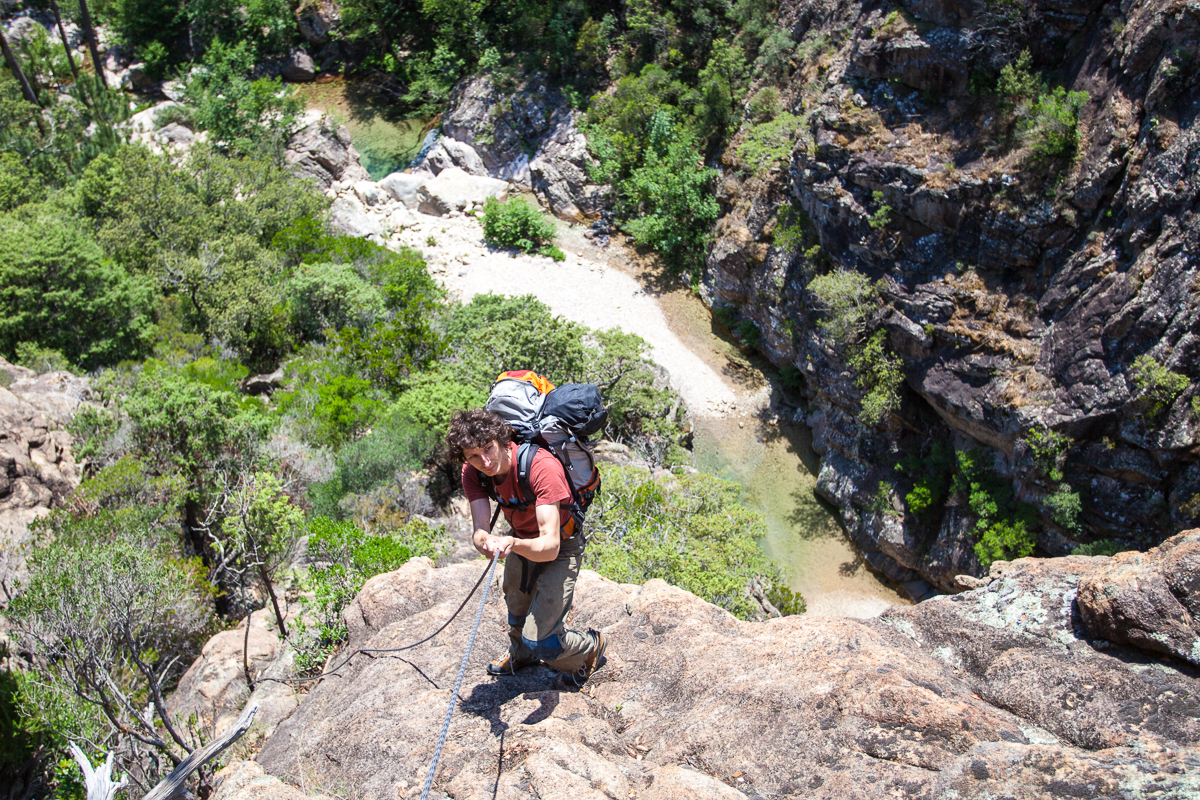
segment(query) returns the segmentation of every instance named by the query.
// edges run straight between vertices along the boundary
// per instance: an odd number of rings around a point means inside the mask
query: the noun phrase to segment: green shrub
[[[807,287],[825,308],[825,318],[818,323],[818,327],[837,346],[845,346],[862,333],[869,319],[878,306],[876,286],[865,276],[855,270],[839,269],[833,272],[814,278]]]
[[[974,548],[975,555],[982,566],[986,569],[995,561],[1000,560],[1008,561],[1032,554],[1035,544],[1032,534],[1028,530],[1024,521],[997,520],[981,530],[979,540]]]
[[[1071,551],[1071,555],[1094,556],[1112,556],[1127,549],[1124,545],[1114,540],[1108,539],[1104,539],[1079,545]]]
[[[45,196],[45,188],[39,178],[26,165],[17,153],[3,150],[0,154],[0,212],[7,212],[27,203],[37,202]]]
[[[495,247],[510,248],[527,253],[534,253],[553,244],[555,229],[553,223],[537,209],[518,196],[503,203],[489,197],[484,204],[483,228],[485,241]]]
[[[877,210],[868,218],[868,223],[871,228],[876,230],[880,230],[886,227],[889,223],[891,219],[892,207],[883,202],[884,196],[882,191],[874,191],[872,194],[874,202],[877,204]]]
[[[1074,443],[1071,437],[1043,427],[1035,426],[1026,433],[1024,440],[1032,455],[1035,465],[1054,481],[1062,481],[1062,467],[1067,452]]]
[[[983,454],[979,450],[956,452],[958,468],[953,480],[953,491],[967,499],[970,509],[976,520],[974,528],[978,540],[974,552],[984,570],[995,560],[1008,560],[1032,554],[1035,544],[1031,529],[1036,522],[1032,507],[1015,499],[1011,485],[982,464]]]
[[[856,385],[867,392],[861,403],[860,419],[868,425],[877,425],[900,406],[900,389],[904,379],[900,360],[891,353],[886,344],[886,333],[878,330],[862,347],[850,353],[849,363],[857,372]]]
[[[790,156],[796,141],[796,131],[802,120],[798,117],[785,112],[767,121],[761,122],[748,130],[742,143],[738,149],[739,157],[749,170],[756,175],[763,176],[777,164]]]
[[[772,587],[783,585],[780,568],[764,556],[756,541],[765,533],[762,517],[738,504],[740,486],[709,474],[675,475],[659,480],[652,479],[648,472],[631,467],[605,468],[603,488],[589,514],[589,559],[596,572],[621,583],[640,583],[658,577],[692,592],[744,619],[756,615],[758,607],[745,590],[755,576]]]
[[[1190,381],[1187,376],[1168,369],[1147,353],[1137,357],[1129,369],[1128,374],[1134,385],[1141,393],[1140,404],[1148,420],[1153,420],[1174,402],[1175,398],[1190,386]]]
[[[759,123],[765,123],[774,120],[782,110],[782,106],[778,89],[769,86],[757,91],[751,99],[749,105],[749,110],[752,118]]]
[[[1017,130],[1021,140],[1035,159],[1049,160],[1068,159],[1074,156],[1078,142],[1077,122],[1080,110],[1089,99],[1087,92],[1068,92],[1061,86],[1051,88],[1043,79],[1032,72],[1030,52],[1026,49],[1013,61],[1003,67],[996,87],[1001,110],[1017,122]]]
[[[1080,527],[1078,518],[1082,510],[1081,500],[1079,494],[1073,490],[1069,484],[1061,483],[1054,492],[1045,498],[1045,505],[1050,510],[1052,518],[1059,525],[1071,532],[1077,532]]]
[[[383,296],[379,290],[365,281],[354,267],[346,264],[313,264],[299,266],[286,285],[284,296],[287,302],[291,328],[300,341],[318,341],[324,338],[325,331],[338,329],[348,326],[364,329],[382,315],[385,309]]]
[[[346,639],[347,631],[342,614],[370,577],[397,569],[413,557],[424,556],[435,558],[446,550],[446,538],[440,528],[433,528],[421,521],[414,521],[387,536],[370,535],[350,522],[338,522],[319,516],[311,519],[308,552],[311,563],[306,582],[313,595],[303,599],[305,615],[297,624],[292,644],[296,651],[296,666],[301,673],[318,673],[328,657]]]
[[[151,318],[156,290],[146,276],[135,275],[104,257],[103,251],[79,223],[58,217],[47,209],[44,215],[9,214],[0,219],[0,353],[12,359],[21,345],[24,356],[48,368],[59,368],[69,362],[87,370],[128,359],[144,357],[149,351],[153,331]]]

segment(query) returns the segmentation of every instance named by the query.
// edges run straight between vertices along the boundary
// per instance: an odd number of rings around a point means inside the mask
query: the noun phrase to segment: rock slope
[[[780,7],[780,20],[800,47],[783,101],[798,119],[791,153],[773,167],[756,170],[742,156],[746,126],[723,155],[719,194],[723,210],[704,276],[708,300],[757,325],[766,356],[803,377],[821,466],[821,494],[836,505],[871,564],[900,582],[920,576],[947,591],[959,573],[981,573],[972,550],[972,519],[958,506],[923,519],[896,504],[886,516],[871,510],[881,480],[902,499],[917,476],[894,470],[897,459],[936,439],[979,449],[1040,517],[1039,547],[1050,556],[1068,553],[1080,540],[1112,538],[1143,549],[1194,523],[1200,510],[1200,466],[1196,465],[1199,320],[1195,305],[1200,253],[1199,82],[1188,66],[1200,57],[1200,5],[1172,0],[1024,4],[1018,15],[1005,15],[995,3],[912,0],[890,7],[845,0],[817,4],[790,0]],[[816,273],[849,268],[883,281],[881,325],[905,375],[900,411],[873,427],[858,419],[862,395],[846,352],[820,333],[822,312],[809,285]],[[1079,153],[1072,162],[1042,159],[1012,131],[985,79],[1028,49],[1033,73],[1053,86],[1087,94],[1079,115]],[[1159,411],[1130,368],[1140,355],[1187,378]],[[1031,428],[1049,428],[1069,438],[1061,480],[1040,464],[1026,438]],[[1048,499],[1063,481],[1083,499],[1078,531],[1055,516]],[[778,230],[797,225],[805,242],[784,247]]]
[[[37,375],[32,370],[11,364],[0,357],[0,608],[6,607],[26,575],[25,560],[31,537],[30,524],[66,499],[80,481],[80,472],[70,450],[71,436],[65,429],[75,410],[88,395],[88,381],[65,372],[53,372]]]
[[[1184,588],[1181,605],[1192,609],[1200,597],[1174,555],[1200,547],[1200,531],[1191,531],[1133,567],[1138,580],[1109,580],[1114,560],[1099,556],[998,562],[980,588],[889,612],[874,620],[792,617],[760,623],[741,622],[693,595],[655,580],[641,587],[615,584],[585,570],[570,625],[603,630],[609,642],[607,663],[581,691],[559,691],[543,667],[503,680],[486,677],[482,666],[504,646],[503,606],[491,595],[435,780],[435,797],[480,798],[568,797],[599,800],[713,798],[1184,798],[1200,793],[1200,684],[1189,663],[1103,639],[1085,626],[1099,614],[1093,598],[1107,593],[1136,598],[1136,586],[1162,581]],[[298,792],[373,798],[418,796],[470,629],[469,611],[427,646],[397,654],[362,655],[311,691],[270,736],[254,763],[232,764],[223,774],[217,800],[299,796]],[[371,579],[346,613],[351,649],[395,647],[427,635],[453,611],[485,565],[480,561],[436,569],[420,558],[391,573]],[[1191,626],[1191,646],[1200,647],[1199,628]]]

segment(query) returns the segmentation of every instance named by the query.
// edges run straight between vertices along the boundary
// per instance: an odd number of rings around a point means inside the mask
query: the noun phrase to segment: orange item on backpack
[[[543,376],[535,372],[528,370],[520,370],[518,371],[507,371],[500,373],[496,379],[496,382],[507,379],[519,380],[530,383],[542,394],[547,394],[557,387],[551,382]]]

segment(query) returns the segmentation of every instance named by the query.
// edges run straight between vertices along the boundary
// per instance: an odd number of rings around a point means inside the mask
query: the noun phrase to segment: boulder
[[[339,7],[330,0],[304,0],[297,11],[297,18],[298,28],[301,36],[308,44],[318,47],[328,44],[330,40],[330,33],[338,23],[340,14]]]
[[[284,80],[291,82],[310,82],[315,78],[317,70],[313,59],[306,51],[299,49],[295,49],[288,56],[281,66],[280,74]]]
[[[571,108],[562,92],[551,88],[542,74],[534,74],[515,90],[501,89],[486,75],[474,76],[456,85],[442,123],[442,138],[430,148],[413,170],[436,173],[453,165],[473,174],[485,174],[541,195],[553,213],[561,217],[577,221],[600,214],[610,201],[608,188],[588,182],[587,167],[593,163],[586,146],[586,139],[578,129],[579,113]]]
[[[371,236],[384,237],[387,233],[379,219],[368,212],[361,202],[355,197],[351,195],[343,195],[334,201],[329,210],[330,223],[332,227],[346,235],[366,238]]]
[[[276,632],[265,627],[270,617],[262,611],[253,614],[247,641],[245,619],[236,629],[219,632],[203,646],[201,653],[185,673],[167,703],[167,712],[176,718],[185,719],[194,715],[199,729],[213,736],[219,735],[237,720],[245,706],[253,700],[260,704],[255,720],[255,728],[267,735],[298,706],[297,691],[286,683],[267,681],[258,684],[251,694],[244,675],[247,662],[253,679],[291,675],[292,652],[285,651]]]
[[[873,621],[799,616],[744,623],[687,592],[656,580],[637,586],[615,584],[586,569],[580,573],[570,627],[603,631],[607,641],[607,661],[580,692],[558,690],[552,672],[539,666],[500,681],[487,676],[481,667],[506,647],[503,603],[495,598],[487,605],[438,769],[444,791],[458,800],[555,796],[586,798],[867,798],[1124,797],[1125,776],[1151,776],[1160,796],[1188,796],[1200,758],[1200,707],[1194,702],[1200,683],[1190,672],[1131,653],[1100,650],[1075,623],[1072,611],[1078,580],[1102,559],[1072,557],[998,564],[986,588],[890,611]],[[313,689],[267,741],[257,759],[266,772],[288,783],[317,787],[352,784],[364,799],[417,797],[471,628],[457,623],[401,658],[359,656]],[[350,634],[346,649],[399,647],[434,631],[458,606],[487,564],[478,560],[434,570],[428,559],[414,559],[395,572],[371,578],[344,615]]]
[[[420,202],[418,190],[429,178],[429,174],[412,174],[397,172],[388,175],[378,182],[379,188],[385,192],[394,200],[401,203],[410,210],[416,210]]]
[[[366,181],[356,181],[353,186],[353,190],[356,197],[366,206],[374,206],[379,204],[385,199],[387,195],[380,192],[380,186],[376,183],[368,180]]]
[[[457,167],[471,175],[486,176],[490,174],[482,159],[472,146],[441,135],[425,155],[416,170],[435,175],[448,168]],[[528,164],[528,157],[524,156],[524,162]]]
[[[178,123],[170,123],[154,133],[154,141],[161,146],[179,149],[187,149],[198,139],[198,134]]]
[[[235,761],[217,772],[212,779],[215,791],[211,800],[334,800],[330,796],[322,794],[311,794],[284,783],[278,779],[265,773],[261,766],[253,761]]]
[[[419,201],[418,208],[420,212],[437,216],[443,216],[453,211],[463,211],[475,205],[482,204],[487,198],[495,198],[503,202],[508,196],[508,184],[504,181],[492,178],[472,175],[457,167],[448,167],[417,188]]]
[[[336,125],[327,117],[317,112],[308,112],[302,122],[302,127],[290,138],[284,155],[286,164],[298,176],[313,178],[324,189],[328,189],[335,181],[348,181],[369,180],[370,176],[360,162],[358,154],[352,144],[350,135],[345,126]]]
[[[1119,553],[1085,575],[1080,582],[1078,600],[1080,615],[1086,628],[1098,638],[1178,658],[1200,667],[1200,528],[1179,534],[1146,553],[1132,552]]]

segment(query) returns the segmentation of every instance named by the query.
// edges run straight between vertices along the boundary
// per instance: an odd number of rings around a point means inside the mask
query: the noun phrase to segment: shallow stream
[[[743,503],[764,515],[768,531],[761,544],[765,552],[788,571],[790,588],[805,596],[810,614],[857,617],[876,616],[891,605],[907,605],[910,601],[871,572],[836,520],[835,511],[813,494],[819,463],[808,426],[777,418],[769,411],[758,416],[695,417],[693,446],[698,467],[723,475],[743,486]],[[733,343],[716,333],[707,307],[688,290],[676,289],[655,292],[674,333],[694,352],[731,382],[750,390],[778,380],[748,360]],[[644,273],[638,276],[645,282],[656,278]],[[778,397],[779,386],[771,386],[772,397]]]

